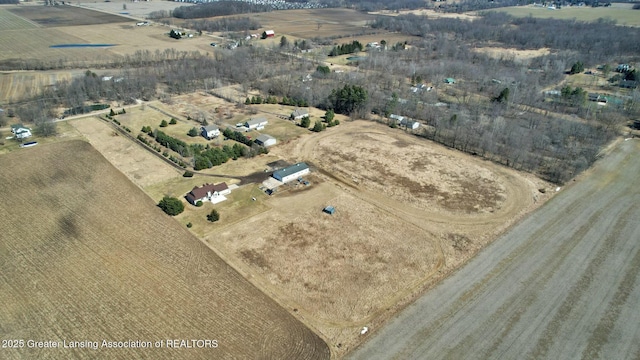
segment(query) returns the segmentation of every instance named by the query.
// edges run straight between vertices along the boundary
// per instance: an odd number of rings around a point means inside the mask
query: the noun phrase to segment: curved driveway
[[[489,246],[462,268],[420,298],[379,331],[366,343],[350,355],[349,359],[640,359],[640,140],[623,141],[580,180],[565,189],[546,204]]]

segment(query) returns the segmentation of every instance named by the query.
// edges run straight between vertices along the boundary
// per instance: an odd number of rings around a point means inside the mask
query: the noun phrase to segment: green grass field
[[[499,8],[491,11],[504,12],[516,17],[525,17],[530,16],[538,18],[571,19],[575,19],[580,21],[593,22],[599,19],[610,19],[615,20],[618,25],[633,26],[640,26],[640,10],[633,10],[628,7],[619,6],[591,8],[593,7],[567,7],[557,10],[550,10],[544,7],[522,6],[520,7],[511,7]]]

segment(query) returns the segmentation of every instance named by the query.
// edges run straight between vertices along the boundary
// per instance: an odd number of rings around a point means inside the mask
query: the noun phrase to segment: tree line
[[[198,31],[218,32],[223,31],[229,31],[236,32],[252,30],[256,30],[262,27],[262,26],[257,20],[246,17],[240,18],[225,18],[214,20],[190,20],[186,21],[184,27]]]
[[[220,0],[220,1],[201,4],[193,6],[182,6],[177,8],[172,11],[171,15],[176,18],[185,19],[206,18],[211,17],[250,13],[267,12],[274,10],[270,5],[257,4],[241,1]]]

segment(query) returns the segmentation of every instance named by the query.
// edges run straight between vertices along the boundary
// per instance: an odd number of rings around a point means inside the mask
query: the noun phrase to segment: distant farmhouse
[[[220,131],[218,126],[214,125],[210,125],[206,126],[202,126],[201,128],[201,132],[202,136],[209,140],[210,140],[219,136],[220,135]]]
[[[296,109],[292,112],[291,117],[291,118],[295,120],[299,120],[305,117],[309,116],[309,111],[306,109]]]
[[[245,122],[245,127],[249,130],[262,130],[268,122],[265,118],[261,117],[259,118],[251,119]]]
[[[186,196],[186,198],[191,204],[196,205],[198,201],[204,202],[209,201],[215,204],[227,199],[224,195],[228,195],[231,191],[225,182],[217,184],[205,184],[201,187],[194,187]]]
[[[25,127],[21,124],[13,124],[15,125],[11,125],[11,131],[14,135],[16,139],[20,139],[20,140],[28,138],[32,136],[31,130],[30,129]]]
[[[265,134],[260,134],[255,140],[256,144],[266,147],[268,147],[276,144],[276,139],[273,137],[269,135]]]
[[[309,173],[310,170],[307,164],[303,162],[301,162],[282,169],[274,172],[272,176],[277,180],[283,183],[286,183],[295,180],[300,177]]]

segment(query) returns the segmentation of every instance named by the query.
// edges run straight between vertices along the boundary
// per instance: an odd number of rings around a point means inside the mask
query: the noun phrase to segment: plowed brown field
[[[24,347],[17,349],[0,348],[0,359],[30,358],[123,358],[316,359],[327,359],[330,355],[328,347],[320,338],[253,286],[175,221],[160,211],[150,199],[86,142],[76,140],[35,147],[0,156],[0,230],[0,339],[25,340]],[[60,349],[28,348],[28,340],[63,342],[90,341],[164,341],[163,348],[64,348]],[[217,340],[218,348],[166,348],[166,339]]]

